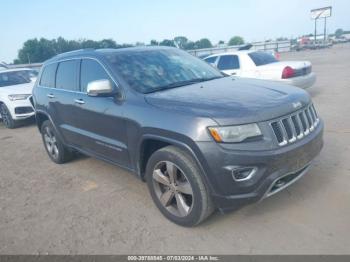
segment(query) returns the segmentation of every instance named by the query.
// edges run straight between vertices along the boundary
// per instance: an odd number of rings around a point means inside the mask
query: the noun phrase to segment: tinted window
[[[53,64],[47,65],[43,70],[40,81],[40,85],[46,87],[50,87],[54,88],[55,86],[55,76],[57,64],[55,63]]]
[[[15,71],[13,72],[0,73],[0,87],[15,85],[29,83],[30,81],[30,80],[24,77],[19,73]]]
[[[221,56],[218,63],[218,67],[220,70],[224,70],[239,69],[239,61],[238,56],[234,55],[223,55],[225,56]]]
[[[56,76],[56,88],[76,91],[78,90],[77,86],[78,68],[78,64],[79,60],[72,60],[70,61],[66,61],[59,63]]]
[[[145,93],[155,92],[161,90],[183,86],[198,82],[205,81],[215,78],[223,77],[220,72],[202,60],[191,55],[179,49],[153,49],[149,48],[144,50],[120,51],[104,55],[112,67],[131,87],[140,92]]]
[[[256,66],[259,66],[268,64],[276,62],[278,62],[278,61],[273,55],[263,52],[253,52],[248,54],[251,59],[252,59]]]
[[[207,63],[214,64],[217,58],[217,56],[213,56],[215,57],[211,57],[204,59]]]
[[[110,78],[102,66],[97,62],[93,60],[89,59],[83,59],[81,63],[81,90],[82,92],[86,92],[88,83],[93,81],[105,79],[110,79]]]

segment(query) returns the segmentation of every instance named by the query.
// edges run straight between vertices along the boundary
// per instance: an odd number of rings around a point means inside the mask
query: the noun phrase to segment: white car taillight
[[[290,78],[294,76],[294,69],[288,66],[284,68],[282,72],[282,79],[286,79]]]

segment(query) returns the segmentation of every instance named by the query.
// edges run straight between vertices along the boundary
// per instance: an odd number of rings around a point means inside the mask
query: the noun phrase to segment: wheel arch
[[[43,123],[47,120],[49,120],[53,126],[58,136],[65,145],[66,143],[63,137],[59,131],[57,127],[52,119],[49,114],[44,111],[40,110],[36,110],[35,113],[35,117],[37,126],[40,133],[41,133],[41,127]]]
[[[49,120],[52,122],[48,115],[47,114],[40,111],[37,111],[35,115],[36,123],[40,133],[41,131],[41,127],[44,122],[44,121]]]
[[[140,178],[145,182],[145,172],[147,163],[151,155],[156,151],[164,147],[169,146],[174,146],[179,148],[183,150],[190,155],[198,166],[201,172],[201,174],[210,191],[212,191],[212,187],[204,168],[196,154],[194,150],[185,142],[174,139],[167,137],[156,135],[152,135],[144,135],[141,140],[138,147],[137,172]],[[151,144],[151,150],[149,147]]]

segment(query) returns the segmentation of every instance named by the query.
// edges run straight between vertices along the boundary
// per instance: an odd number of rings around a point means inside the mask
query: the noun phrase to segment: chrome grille
[[[277,141],[280,146],[295,142],[297,140],[302,138],[310,133],[315,129],[319,122],[319,118],[313,105],[311,104],[305,108],[290,115],[277,120],[270,123],[271,127],[273,131]]]

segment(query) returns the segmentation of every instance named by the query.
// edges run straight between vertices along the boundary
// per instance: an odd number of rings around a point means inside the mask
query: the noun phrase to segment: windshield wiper
[[[176,82],[166,85],[162,86],[152,90],[152,91],[146,93],[151,93],[159,91],[161,91],[174,88],[179,87],[196,83],[213,80],[218,78],[222,78],[224,76],[214,76],[216,77],[204,78],[197,78],[189,80],[187,80]]]

